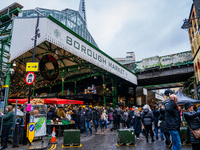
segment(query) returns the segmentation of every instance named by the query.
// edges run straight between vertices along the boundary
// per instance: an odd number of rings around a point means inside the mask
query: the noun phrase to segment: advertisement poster
[[[46,117],[41,117],[39,118],[34,118],[35,126],[35,137],[45,136],[46,134]]]

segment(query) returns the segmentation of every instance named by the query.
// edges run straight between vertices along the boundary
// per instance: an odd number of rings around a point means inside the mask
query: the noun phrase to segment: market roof
[[[137,78],[135,74],[120,64],[112,58],[99,49],[77,34],[59,21],[52,17],[51,15],[46,18],[40,18],[40,22],[39,27],[41,36],[38,40],[35,56],[36,62],[39,62],[42,57],[46,54],[49,54],[54,56],[58,62],[59,66],[60,73],[58,78],[54,81],[48,81],[43,78],[40,73],[36,73],[37,80],[35,84],[36,88],[48,87],[62,83],[62,79],[65,82],[73,82],[81,80],[90,77],[101,75],[105,75],[115,81],[113,82],[118,82],[122,80],[128,84],[137,85]],[[19,93],[19,90],[27,91],[28,86],[24,83],[25,70],[26,62],[31,62],[33,53],[33,42],[30,37],[34,35],[34,31],[36,20],[36,18],[15,18],[10,52],[11,54],[11,61],[16,61],[15,73],[12,77],[12,90],[13,94]],[[51,73],[53,70],[51,63],[47,63],[46,66]],[[62,76],[64,73],[64,77]]]

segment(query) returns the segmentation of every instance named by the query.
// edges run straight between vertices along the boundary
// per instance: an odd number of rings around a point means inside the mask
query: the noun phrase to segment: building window
[[[197,64],[195,62],[195,73],[197,73]]]

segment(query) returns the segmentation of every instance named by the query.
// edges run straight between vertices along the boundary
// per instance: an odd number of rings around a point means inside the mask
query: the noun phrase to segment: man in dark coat
[[[170,134],[167,129],[166,124],[165,115],[165,111],[162,107],[160,110],[160,114],[159,119],[160,120],[162,121],[160,125],[161,129],[161,132],[163,132],[165,136],[166,140],[165,142],[168,147],[170,146],[171,142],[170,138]]]
[[[54,113],[55,109],[55,108],[51,106],[49,111],[47,113],[47,120],[53,120],[53,118],[58,118],[60,119],[63,118],[58,116]],[[49,137],[51,135],[53,127],[52,129],[52,125],[48,125],[47,128]]]
[[[88,127],[90,131],[90,133],[91,137],[92,135],[92,130],[91,125],[93,118],[93,113],[91,109],[90,109],[88,105],[85,107],[85,123],[86,135],[85,136],[89,135],[88,134]]]
[[[114,127],[115,129],[119,129],[120,127],[120,121],[122,113],[122,112],[118,105],[116,105],[116,109],[115,107],[113,114],[114,120],[114,124],[115,122]]]
[[[75,105],[72,110],[72,114],[71,115],[72,119],[75,123],[75,129],[76,129],[78,125],[77,122],[77,118],[78,114],[77,107]]]
[[[156,139],[158,139],[158,130],[161,127],[158,127],[158,123],[159,119],[158,119],[160,115],[160,113],[158,109],[158,106],[156,106],[153,111],[154,119],[154,125],[155,129]],[[160,131],[162,141],[163,139],[163,132],[162,134],[161,129]]]
[[[83,133],[85,128],[85,116],[83,111],[81,107],[79,107],[78,118],[79,128],[81,133]]]
[[[179,134],[178,130],[179,132],[181,122],[179,108],[177,104],[177,102],[178,100],[176,95],[172,94],[171,96],[170,94],[170,100],[169,102],[165,104],[165,113],[166,125],[167,129],[172,137],[173,143],[173,149],[180,150],[181,150],[181,146],[182,146]]]
[[[93,120],[95,124],[95,130],[97,133],[98,124],[99,126],[100,117],[100,113],[97,106],[96,106],[93,112]]]
[[[154,117],[152,111],[150,111],[150,107],[147,105],[146,104],[143,108],[144,110],[141,116],[141,118],[142,122],[145,127],[146,141],[148,144],[149,140],[148,142],[148,135],[150,130],[151,139],[152,137],[152,142],[156,141],[153,139],[153,135],[154,136],[152,129],[152,123],[154,119]]]

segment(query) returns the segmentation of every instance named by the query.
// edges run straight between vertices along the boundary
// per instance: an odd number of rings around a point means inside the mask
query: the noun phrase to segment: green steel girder
[[[9,15],[15,14],[15,15],[19,13],[19,12],[23,12],[22,11],[20,8],[17,8],[13,9],[13,10],[9,12]],[[10,18],[7,13],[1,16],[0,17],[0,21],[3,21],[8,19],[9,21]]]

